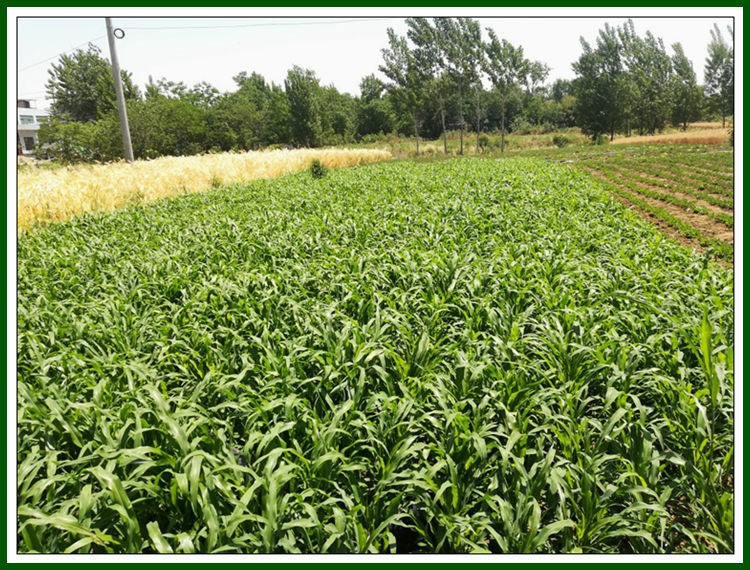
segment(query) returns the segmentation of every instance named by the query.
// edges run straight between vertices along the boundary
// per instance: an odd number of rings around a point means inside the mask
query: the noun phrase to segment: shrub
[[[319,179],[325,176],[328,170],[326,166],[322,164],[320,160],[316,158],[312,160],[310,165],[309,172],[313,178]]]
[[[609,140],[607,136],[601,133],[599,133],[592,136],[592,144],[597,145],[604,145],[608,144]]]
[[[557,147],[561,148],[571,143],[571,139],[564,135],[554,135],[552,139],[553,144]]]

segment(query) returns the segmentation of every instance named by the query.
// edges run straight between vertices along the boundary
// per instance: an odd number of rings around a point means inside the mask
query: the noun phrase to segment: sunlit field
[[[723,127],[720,122],[689,123],[687,130],[673,128],[654,135],[632,136],[617,135],[611,144],[662,144],[666,143],[703,144],[719,145],[728,143],[730,139],[729,130],[733,126],[728,122]]]
[[[396,161],[333,171],[318,179],[306,172],[240,184],[50,225],[18,236],[17,479],[18,551],[54,553],[725,553],[734,551],[734,285],[731,271],[669,239],[610,195],[612,185],[573,164],[523,158],[499,160],[467,158],[424,162]],[[672,170],[690,161],[695,171],[723,173],[721,158],[674,156]],[[592,160],[583,165],[603,175],[633,170],[633,162]],[[635,183],[655,166],[644,158],[628,200],[645,199]]]
[[[319,150],[302,149],[260,152],[212,154],[188,157],[164,157],[149,161],[137,161],[132,164],[81,165],[54,169],[26,166],[18,170],[18,230],[24,230],[37,224],[67,219],[75,215],[95,211],[111,211],[129,204],[144,203],[175,195],[202,191],[214,187],[258,179],[273,178],[307,168],[314,158],[331,169],[391,159],[391,155],[387,150],[365,149],[327,149]]]
[[[690,144],[715,145],[726,144],[729,140],[729,135],[728,128],[699,128],[689,129],[685,131],[677,131],[654,135],[634,136],[628,137],[622,136],[616,137],[610,144],[641,144],[681,143]]]

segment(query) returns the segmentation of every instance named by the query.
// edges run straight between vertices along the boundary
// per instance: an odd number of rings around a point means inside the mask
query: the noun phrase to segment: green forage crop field
[[[429,163],[394,162],[334,171],[317,180],[305,172],[63,222],[18,236],[18,539],[20,552],[168,552],[181,553],[359,552],[636,553],[729,552],[734,550],[733,280],[731,271],[670,241],[607,194],[596,178],[565,165],[529,160],[460,159]]]

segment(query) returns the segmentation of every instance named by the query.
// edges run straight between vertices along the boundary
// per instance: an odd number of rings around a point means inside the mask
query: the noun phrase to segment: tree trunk
[[[506,111],[505,100],[502,101],[501,124],[501,153],[504,153],[505,139],[505,127]]]
[[[476,97],[476,119],[477,123],[476,142],[476,154],[478,155],[480,152],[480,132],[481,128],[480,113],[480,92],[481,91],[477,90]]]
[[[416,156],[419,156],[419,145],[420,139],[419,141],[418,126],[418,121],[416,117],[414,119],[414,130],[416,142]]]
[[[460,149],[459,154],[463,156],[463,146],[464,124],[463,105],[462,90],[459,85],[459,111],[460,133]]]
[[[439,101],[441,115],[442,131],[442,135],[444,147],[444,154],[448,155],[447,140],[447,136],[445,120],[445,113],[444,102],[441,97]]]

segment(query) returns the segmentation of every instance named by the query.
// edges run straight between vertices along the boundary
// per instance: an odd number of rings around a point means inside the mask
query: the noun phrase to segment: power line
[[[293,26],[339,24],[383,20],[389,18],[355,18],[357,19],[326,21],[292,22],[279,23],[275,22],[246,24],[228,25],[205,26],[177,26],[155,27],[125,27],[126,30],[152,31],[165,30],[180,30],[203,29],[220,29],[241,28],[264,27],[274,27]]]
[[[178,26],[156,27],[126,27],[127,30],[149,31],[170,30],[214,29],[250,28],[255,27],[274,27],[295,26],[341,24],[384,20],[389,18],[356,18],[356,19],[320,21],[290,22],[273,22],[246,24],[209,26]],[[52,60],[62,55],[99,40],[106,37],[106,35],[94,38],[65,51],[61,52],[43,60],[31,64],[19,69],[18,72],[22,72]]]
[[[45,63],[58,57],[66,53],[71,52],[79,48],[89,44],[97,41],[106,37],[107,36],[100,36],[98,37],[83,43],[68,50],[59,53],[55,55],[45,59],[29,65],[19,69],[18,72],[24,71],[41,64]]]

